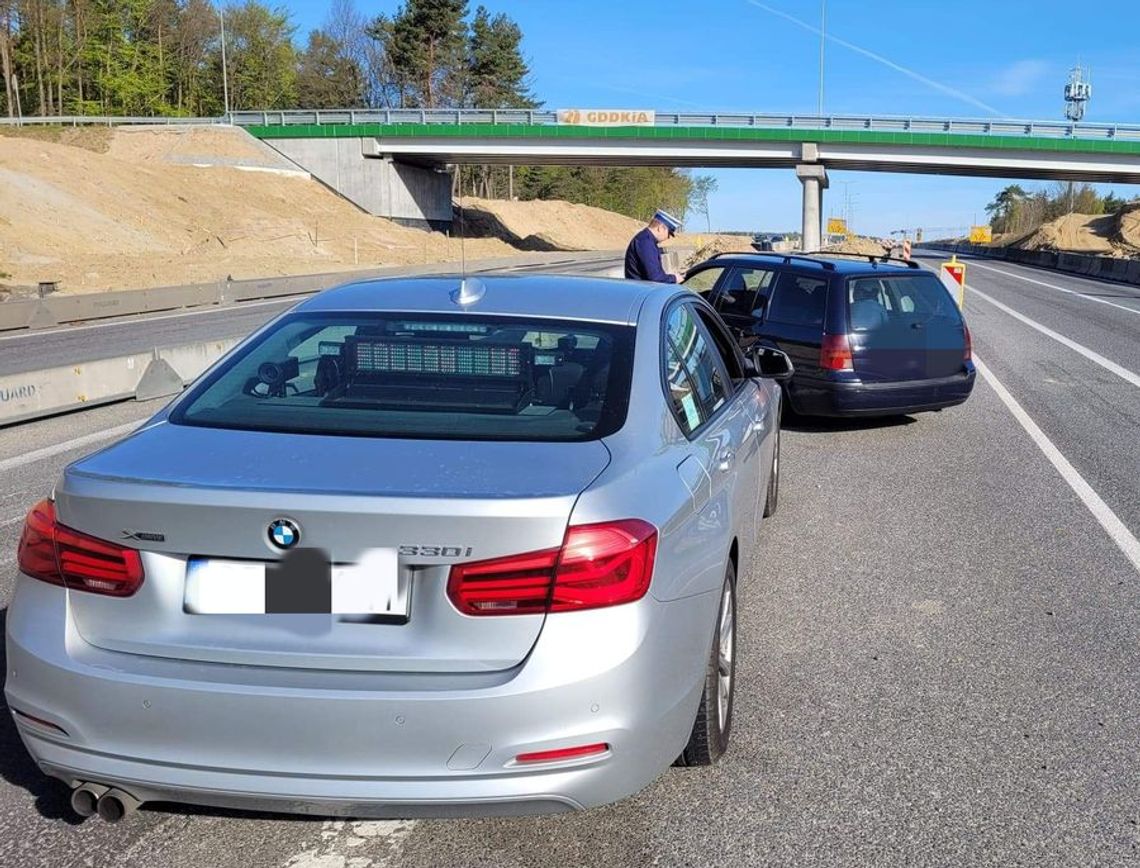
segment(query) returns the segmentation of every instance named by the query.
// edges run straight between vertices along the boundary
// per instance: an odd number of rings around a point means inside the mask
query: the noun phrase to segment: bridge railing
[[[656,112],[654,124],[659,127],[747,127],[773,129],[867,131],[1098,140],[1140,140],[1140,125],[1079,123],[1039,120],[947,118],[852,115],[791,115],[693,112],[675,113]],[[0,125],[100,125],[139,124],[169,126],[192,124],[231,124],[243,126],[309,126],[357,124],[463,124],[558,125],[558,114],[553,111],[518,109],[345,109],[324,110],[236,111],[219,118],[77,116],[0,118]]]

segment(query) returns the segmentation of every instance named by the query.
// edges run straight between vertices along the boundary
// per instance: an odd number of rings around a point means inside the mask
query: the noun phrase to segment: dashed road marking
[[[970,265],[1030,283],[1082,298],[1094,302],[1103,304],[1135,314],[1140,314],[1140,309],[1131,307],[1083,293],[1071,289],[1035,279],[974,261],[971,261]],[[1140,297],[1136,297],[1136,301],[1140,301]]]
[[[1104,501],[1066,458],[983,362],[975,355],[974,362],[979,372],[1070,487],[1130,562],[1136,571],[1140,574],[1140,541]]]
[[[1076,352],[1140,389],[1140,376],[1090,349],[1024,315],[971,285],[966,287],[970,292],[1025,324]]]

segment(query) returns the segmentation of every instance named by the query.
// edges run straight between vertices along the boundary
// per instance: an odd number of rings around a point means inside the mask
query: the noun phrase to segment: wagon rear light
[[[514,760],[518,763],[525,764],[562,761],[570,759],[574,759],[601,754],[609,750],[609,745],[605,743],[591,744],[545,751],[519,754]]]
[[[854,371],[853,360],[848,334],[823,334],[820,356],[820,365],[824,370],[833,371]]]
[[[452,566],[448,583],[448,596],[459,611],[469,615],[529,614],[580,610],[624,604],[638,600],[647,592],[652,576],[657,540],[656,529],[645,521],[630,519],[619,521],[569,527],[561,548]]]
[[[20,571],[33,578],[72,589],[119,597],[131,596],[143,582],[143,569],[138,551],[101,540],[59,524],[56,519],[54,504],[51,500],[43,500],[29,511],[18,547],[18,562]]]
[[[964,337],[965,343],[963,361],[968,362],[972,360],[972,335],[967,325],[963,322]]]

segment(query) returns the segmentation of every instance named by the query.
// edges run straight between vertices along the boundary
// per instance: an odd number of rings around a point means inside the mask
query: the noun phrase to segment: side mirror
[[[794,373],[794,367],[789,357],[782,351],[768,347],[756,347],[751,352],[751,361],[755,372],[754,376],[782,381],[790,379]]]
[[[762,297],[756,299],[754,303],[756,306],[751,312],[751,316],[756,319],[762,319],[765,315],[767,299]]]

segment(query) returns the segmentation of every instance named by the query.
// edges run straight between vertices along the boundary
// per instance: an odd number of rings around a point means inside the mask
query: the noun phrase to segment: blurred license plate
[[[409,609],[410,580],[400,574],[396,549],[369,551],[359,564],[335,565],[303,575],[282,573],[276,564],[198,557],[190,557],[187,563],[183,610],[192,614],[269,614],[300,613],[384,616],[406,621]],[[281,592],[281,581],[287,581],[294,586],[284,597]]]

